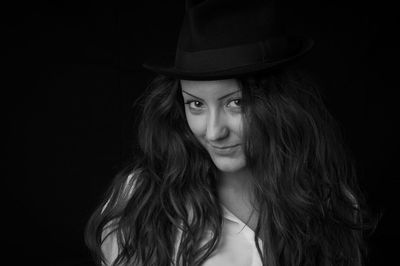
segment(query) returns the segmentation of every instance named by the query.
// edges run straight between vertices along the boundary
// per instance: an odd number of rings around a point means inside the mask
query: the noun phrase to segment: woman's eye
[[[228,103],[229,108],[230,107],[239,108],[241,107],[241,99],[235,99],[231,101]]]
[[[192,101],[188,101],[184,104],[190,105],[188,106],[193,109],[197,109],[202,108],[203,104],[199,101],[190,100]]]

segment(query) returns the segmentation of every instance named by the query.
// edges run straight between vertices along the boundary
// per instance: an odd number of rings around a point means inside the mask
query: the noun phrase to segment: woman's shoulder
[[[110,196],[107,200],[103,207],[101,211],[103,215],[107,212],[109,212],[113,209],[117,208],[123,208],[123,207],[131,197],[137,182],[139,176],[141,172],[139,169],[137,169],[124,173],[120,173],[120,176],[118,176]],[[119,243],[117,235],[118,219],[112,219],[103,227],[102,232],[102,241],[101,248],[105,261],[105,265],[111,265],[116,259],[119,253]]]
[[[117,257],[119,252],[117,236],[115,230],[114,230],[116,225],[115,221],[111,221],[103,228],[102,235],[102,240],[101,249],[103,254],[104,260],[105,260],[103,265],[111,265],[115,261]]]

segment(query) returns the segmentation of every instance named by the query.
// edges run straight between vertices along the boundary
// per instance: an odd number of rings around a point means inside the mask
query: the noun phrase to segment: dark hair
[[[357,186],[354,163],[345,147],[339,128],[326,108],[317,90],[299,75],[284,71],[277,71],[273,73],[240,78],[238,82],[242,88],[246,163],[253,173],[254,206],[260,214],[255,233],[255,241],[264,265],[361,265],[365,247],[362,236],[364,228],[363,213],[364,200]],[[218,172],[207,152],[193,135],[186,121],[179,80],[159,75],[149,86],[140,103],[142,114],[138,129],[138,148],[135,155],[135,162],[116,177],[104,201],[93,214],[86,228],[86,242],[99,263],[104,259],[101,248],[103,240],[112,234],[118,239],[119,255],[113,264],[171,265],[175,259],[181,265],[201,265],[215,249],[221,236],[222,216],[216,185]],[[200,247],[206,231],[212,232],[208,241]],[[258,242],[258,237],[264,242],[261,248]],[[181,241],[176,245],[179,236]],[[104,235],[105,228],[108,235]]]

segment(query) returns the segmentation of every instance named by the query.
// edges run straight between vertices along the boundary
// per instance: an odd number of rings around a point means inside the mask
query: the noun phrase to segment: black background
[[[173,50],[183,14],[183,1],[69,1],[12,2],[1,7],[3,53],[2,112],[6,117],[4,148],[6,157],[1,186],[2,208],[2,260],[7,265],[92,265],[89,254],[83,243],[83,229],[88,218],[115,174],[129,157],[134,129],[132,104],[154,75],[141,68],[142,61],[156,52]],[[370,3],[363,1],[297,1],[281,0],[292,32],[312,36],[316,41],[315,49],[300,63],[314,77],[323,89],[327,105],[343,127],[347,143],[355,156],[361,183],[372,209],[383,211],[383,217],[376,231],[370,238],[370,265],[382,265],[395,262],[400,232],[397,215],[398,191],[398,148],[394,129],[397,123],[398,100],[397,96],[399,63],[398,18],[395,7],[388,2]]]

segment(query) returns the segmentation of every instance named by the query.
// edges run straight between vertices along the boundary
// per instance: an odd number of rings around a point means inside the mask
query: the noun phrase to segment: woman
[[[287,64],[310,50],[313,41],[305,38],[294,38],[277,34],[275,20],[271,20],[276,13],[271,1],[246,1],[236,5],[235,1],[209,0],[205,1],[187,1],[186,12],[173,64],[168,66],[165,59],[144,66],[160,74],[150,85],[141,101],[142,113],[138,131],[138,148],[135,162],[117,176],[104,201],[93,215],[88,225],[86,239],[98,262],[109,265],[361,265],[364,248],[362,239],[363,221],[361,207],[363,202],[355,182],[355,172],[333,119],[325,107],[317,92],[301,75],[289,70]]]

